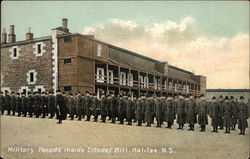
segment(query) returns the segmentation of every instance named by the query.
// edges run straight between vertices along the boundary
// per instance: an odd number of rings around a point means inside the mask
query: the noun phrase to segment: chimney
[[[10,32],[8,36],[8,42],[11,43],[17,42],[16,41],[16,36],[14,32],[14,25],[10,25]]]
[[[69,32],[68,26],[68,22],[67,18],[63,18],[62,21],[62,30],[66,32]]]
[[[1,43],[4,44],[8,43],[7,42],[7,34],[5,28],[3,28],[2,39]]]
[[[26,32],[26,40],[33,40],[33,33],[31,33],[31,29],[30,26],[27,34]]]

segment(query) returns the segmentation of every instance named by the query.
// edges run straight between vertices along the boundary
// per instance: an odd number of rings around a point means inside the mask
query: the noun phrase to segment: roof
[[[193,73],[189,71],[183,69],[170,65],[169,66],[170,68],[180,71],[190,74],[194,75],[193,74]]]
[[[24,44],[36,42],[41,41],[47,40],[51,38],[51,36],[44,36],[46,37],[35,38],[31,40],[24,40],[11,43],[2,44],[1,47],[7,47],[11,46]]]
[[[210,92],[250,92],[250,89],[208,89],[205,91]]]

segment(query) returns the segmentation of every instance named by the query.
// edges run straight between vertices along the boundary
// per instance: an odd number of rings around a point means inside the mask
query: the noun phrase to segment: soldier
[[[58,121],[57,124],[62,124],[62,120],[65,120],[67,115],[66,112],[65,100],[63,96],[64,95],[62,95],[60,90],[55,91],[57,92],[56,97],[56,101],[55,99],[56,104],[56,108],[57,108],[56,112]]]
[[[16,93],[16,112],[18,113],[18,117],[20,117],[22,112],[22,101],[20,95],[20,93]]]
[[[22,93],[21,101],[22,105],[21,103],[23,116],[24,117],[28,116],[27,115],[27,110],[28,112],[27,106],[28,108],[28,98],[27,98],[25,93]]]
[[[156,118],[157,126],[157,128],[161,128],[162,118],[163,111],[162,113],[163,109],[163,106],[164,102],[162,101],[160,97],[159,97],[155,99],[155,110],[154,110]]]
[[[235,131],[235,129],[237,122],[237,104],[236,99],[235,101],[233,95],[232,97],[231,95],[230,100],[232,107],[232,119],[231,123],[232,121],[231,125],[232,129],[230,129]]]
[[[126,110],[126,99],[127,101],[126,97],[127,98],[124,94],[124,96],[120,96],[120,98],[118,98],[118,119],[120,122],[120,124],[124,124],[124,119],[126,115],[125,116]]]
[[[82,119],[83,103],[84,104],[82,101],[83,97],[82,99],[82,96],[80,92],[78,92],[74,95],[77,96],[75,98],[76,112],[78,119],[78,121],[81,121]]]
[[[16,96],[14,92],[12,92],[11,95],[11,104],[12,116],[15,116],[16,108]]]
[[[244,98],[242,95],[240,98],[240,101],[238,105],[237,104],[238,115],[237,113],[238,119],[238,127],[240,130],[239,136],[240,135],[245,135],[245,130],[248,126],[247,120],[249,117],[248,107],[246,103],[244,102]],[[249,103],[249,100],[248,101]]]
[[[163,111],[164,111],[164,118],[167,123],[167,127],[165,127],[171,129],[172,126],[175,118],[175,112],[173,97],[169,94],[166,101],[165,100],[166,104],[165,102],[165,107]]]
[[[189,100],[187,100],[186,105],[187,121],[188,125],[189,123],[189,129],[187,130],[192,131],[194,131],[194,126],[197,122],[197,115],[196,117],[197,113],[196,115],[197,110],[196,101],[195,102],[194,97],[191,93],[189,96]]]
[[[225,133],[229,133],[230,135],[230,131],[232,116],[232,105],[229,101],[229,99],[227,95],[225,98],[225,101],[223,105],[223,122],[226,129]]]
[[[177,105],[177,110],[176,108],[177,114],[177,124],[179,125],[178,130],[181,130],[179,129],[183,130],[184,125],[186,121],[186,116],[185,107],[185,103],[184,98],[180,93],[179,98]]]
[[[70,120],[74,120],[74,117],[76,113],[76,109],[75,104],[76,101],[72,93],[69,93],[68,104],[67,102],[69,116],[70,118]]]
[[[108,101],[105,95],[106,94],[102,94],[101,96],[100,103],[100,109],[102,122],[105,123],[106,122],[106,118],[108,111],[108,106],[107,108],[108,102]]]
[[[32,117],[33,115],[34,104],[35,100],[34,102],[34,96],[32,95],[36,93],[31,94],[33,93],[29,92],[28,93],[27,104],[27,108],[29,113],[29,117]]]
[[[55,100],[55,96],[53,92],[51,91],[49,92],[48,101],[48,109],[49,115],[50,113],[49,119],[53,119],[55,114],[56,109]]]
[[[207,115],[209,112],[208,108],[208,104],[204,95],[202,94],[200,97],[201,101],[199,103],[198,112],[197,110],[198,114],[198,122],[201,127],[201,130],[199,131],[204,132],[205,130],[206,126],[208,123],[208,119]]]
[[[99,99],[98,99],[96,94],[93,94],[92,103],[91,101],[91,106],[94,118],[94,122],[97,122],[98,121],[98,117],[100,113],[100,106]]]
[[[224,100],[222,94],[219,98],[220,114],[221,113],[219,120],[219,127],[220,125],[219,129],[223,129],[224,128],[223,117],[223,113],[224,109],[223,111]]]
[[[136,103],[136,120],[138,121],[138,125],[136,126],[142,126],[142,108],[143,110],[142,105],[143,103],[141,97],[139,97]]]
[[[47,93],[43,92],[41,98],[41,108],[42,118],[46,118],[45,117],[48,113],[48,98]]]
[[[40,108],[41,102],[41,98],[38,92],[35,92],[34,101],[34,112],[35,118],[39,118],[40,114]]]
[[[85,101],[84,99],[84,104],[85,112],[87,117],[86,121],[90,121],[91,116],[92,112],[91,108],[92,110],[91,105],[92,100],[91,97],[90,92],[87,91],[86,94]]]
[[[147,123],[146,127],[151,127],[152,120],[153,110],[153,105],[154,107],[152,99],[150,97],[146,99],[145,104],[145,114],[144,112],[145,116],[145,122]]]
[[[218,127],[220,123],[219,122],[219,121],[221,118],[220,106],[218,100],[217,102],[216,97],[213,97],[212,100],[210,108],[210,116],[212,121],[211,122],[212,128],[213,126],[213,131],[210,132],[214,132],[218,133]]]
[[[110,111],[111,123],[115,123],[116,118],[117,114],[117,107],[118,103],[117,98],[113,95],[115,94],[111,94],[111,98],[109,100],[110,107]]]
[[[7,115],[10,115],[11,113],[11,108],[12,104],[11,100],[12,102],[12,97],[10,96],[8,91],[6,91],[5,100],[6,98],[5,103],[6,103],[5,107],[7,111]]]
[[[129,95],[128,100],[126,100],[126,118],[128,122],[127,126],[128,125],[132,125],[132,120],[135,107],[134,102],[135,101],[132,101],[131,95],[130,97]]]
[[[3,96],[3,92],[1,92],[0,97],[0,104],[1,114],[4,115],[5,105],[6,105],[5,96]]]

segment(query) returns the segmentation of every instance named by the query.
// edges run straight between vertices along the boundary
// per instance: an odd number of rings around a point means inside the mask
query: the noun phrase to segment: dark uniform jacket
[[[181,125],[186,123],[186,111],[184,110],[186,110],[185,106],[185,102],[184,99],[179,99],[177,105],[177,110],[176,108],[177,113],[176,111],[177,117],[177,123]]]
[[[240,129],[244,129],[248,127],[247,118],[248,120],[249,114],[247,104],[243,102],[241,102],[237,105],[238,115],[237,113],[238,119],[238,128]]]
[[[65,101],[64,97],[60,94],[58,95],[56,95],[56,104],[57,112],[56,110],[57,115],[57,119],[64,120],[65,120],[67,115],[66,112],[66,108]]]
[[[211,103],[210,110],[210,116],[212,120],[211,123],[212,126],[215,127],[220,126],[221,112],[219,111],[221,111],[219,102],[217,101],[215,101]]]
[[[209,112],[208,108],[208,104],[207,101],[203,100],[202,99],[199,103],[198,110],[198,123],[201,125],[207,125],[208,123],[208,119],[207,115]]]
[[[191,100],[187,100],[186,103],[186,108],[187,118],[186,122],[189,124],[194,125],[196,122],[197,124],[197,118],[196,114],[197,110],[195,109],[197,109],[196,102],[194,99],[189,99]]]

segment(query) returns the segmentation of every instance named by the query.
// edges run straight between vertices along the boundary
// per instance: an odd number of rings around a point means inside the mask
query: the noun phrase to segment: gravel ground
[[[132,159],[167,159],[165,158],[174,159],[247,159],[249,156],[249,145],[250,141],[249,134],[249,129],[246,130],[246,136],[238,135],[239,130],[230,132],[232,134],[224,134],[224,130],[220,130],[219,133],[211,133],[210,125],[205,132],[199,132],[199,126],[196,127],[194,132],[187,131],[187,124],[184,131],[176,130],[177,124],[171,129],[166,129],[166,124],[161,128],[155,128],[155,124],[150,127],[137,127],[135,122],[132,126],[107,123],[100,123],[81,121],[72,121],[68,120],[64,121],[62,125],[57,124],[55,119],[30,118],[7,116],[5,115],[1,117],[1,156],[7,159],[95,159],[123,159],[127,158]]]

